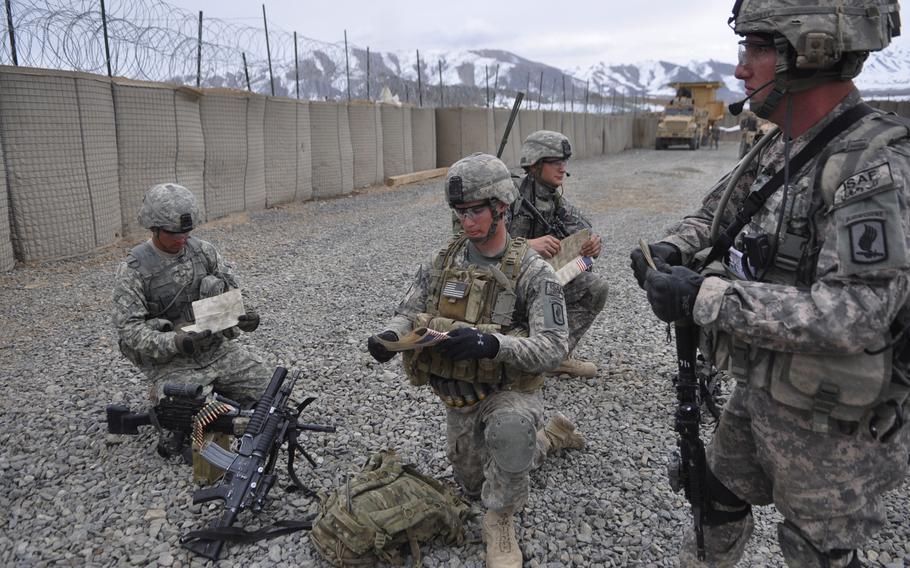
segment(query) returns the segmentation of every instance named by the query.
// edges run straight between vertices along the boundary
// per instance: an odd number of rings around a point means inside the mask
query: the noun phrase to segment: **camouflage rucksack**
[[[438,536],[447,544],[460,544],[464,542],[463,523],[469,513],[468,505],[440,482],[419,473],[413,466],[401,463],[394,451],[385,451],[371,457],[362,471],[329,494],[320,494],[321,505],[310,534],[311,541],[322,556],[335,566],[367,566],[382,561],[394,564],[401,564],[409,548],[414,560],[414,566],[421,566],[419,543],[428,541]]]

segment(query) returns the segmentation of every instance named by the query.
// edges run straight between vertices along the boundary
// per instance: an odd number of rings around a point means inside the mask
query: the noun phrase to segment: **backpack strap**
[[[255,531],[250,531],[234,526],[218,528],[203,529],[189,532],[180,538],[181,544],[199,541],[218,541],[248,544],[304,530],[312,529],[315,513],[299,519],[279,521]]]

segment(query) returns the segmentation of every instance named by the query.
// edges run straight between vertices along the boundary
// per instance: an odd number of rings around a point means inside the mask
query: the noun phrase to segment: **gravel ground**
[[[104,423],[104,405],[116,400],[140,408],[148,391],[142,377],[118,353],[109,321],[109,289],[115,267],[132,243],[126,243],[79,259],[22,267],[0,277],[0,382],[3,388],[0,445],[0,566],[201,566],[207,563],[177,545],[179,534],[203,526],[215,513],[215,505],[193,506],[190,468],[158,458],[149,427],[138,437],[108,437]],[[720,151],[636,151],[573,163],[568,195],[589,214],[606,241],[606,253],[595,265],[612,286],[608,305],[577,351],[602,366],[593,380],[549,380],[544,395],[549,410],[560,410],[575,421],[588,438],[588,449],[551,460],[532,475],[532,496],[521,518],[520,537],[528,566],[674,566],[682,529],[690,522],[687,503],[667,487],[665,458],[675,442],[672,429],[674,354],[665,341],[665,327],[652,315],[627,266],[627,254],[639,238],[656,239],[665,225],[690,209],[710,183],[734,162],[737,145],[725,142]],[[419,265],[444,243],[449,225],[439,180],[397,189],[374,188],[349,197],[288,206],[211,223],[197,231],[235,264],[246,290],[264,316],[261,328],[240,340],[305,371],[301,393],[319,396],[308,419],[338,425],[338,434],[309,435],[305,443],[320,460],[319,469],[300,468],[303,481],[320,490],[337,485],[378,449],[391,446],[430,474],[453,483],[445,455],[443,405],[427,390],[408,386],[398,361],[377,365],[365,350],[365,337],[381,329]],[[220,566],[324,566],[303,532],[254,545],[230,546]],[[888,496],[889,523],[864,554],[871,565],[910,566],[910,524],[907,486]],[[743,566],[782,566],[773,534],[778,517],[771,507],[756,509],[757,527]],[[468,526],[470,541],[462,547],[426,546],[424,552],[427,566],[483,566],[478,520]],[[299,517],[316,508],[313,501],[275,489],[261,521]],[[256,526],[248,512],[241,523]]]

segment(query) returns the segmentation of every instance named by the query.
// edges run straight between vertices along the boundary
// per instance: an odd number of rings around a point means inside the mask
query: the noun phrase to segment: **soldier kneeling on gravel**
[[[271,376],[273,367],[266,364],[263,359],[231,341],[242,331],[251,333],[259,326],[260,316],[249,307],[236,326],[217,333],[184,331],[184,327],[195,322],[191,302],[240,287],[232,266],[224,260],[212,244],[189,235],[201,219],[194,195],[185,187],[171,183],[155,185],[146,192],[138,216],[140,225],[151,230],[151,237],[131,250],[117,270],[112,297],[114,326],[118,335],[120,351],[152,381],[152,406],[161,398],[165,384],[203,385],[243,405],[251,405],[261,396]],[[179,442],[162,433],[164,449]]]
[[[554,367],[566,356],[568,339],[563,292],[552,268],[521,238],[510,238],[503,219],[515,194],[509,170],[497,157],[475,153],[455,163],[448,172],[445,185],[447,201],[464,229],[421,269],[386,330],[368,339],[368,351],[377,362],[388,362],[395,354],[380,341],[395,341],[421,326],[448,333],[448,338],[434,346],[404,353],[403,367],[412,384],[419,386],[429,384],[447,405],[447,446],[456,479],[470,497],[480,498],[486,510],[482,525],[489,567],[521,567],[523,558],[515,535],[514,514],[525,505],[529,491],[529,472],[543,463],[546,456],[564,448],[582,448],[585,442],[568,419],[558,413],[544,426],[544,409],[540,393],[545,371]]]
[[[567,137],[557,132],[542,130],[530,134],[522,144],[520,163],[526,174],[517,184],[519,196],[512,204],[508,230],[512,237],[522,237],[528,240],[529,246],[544,258],[550,258],[559,253],[562,239],[579,231],[592,228],[591,222],[563,196],[562,183],[567,176],[566,165],[572,153],[571,145]],[[564,287],[569,333],[568,349],[571,354],[582,337],[604,307],[608,293],[608,286],[605,280],[589,270],[579,275]],[[552,373],[557,374],[563,373],[580,377],[594,377],[598,367],[593,363],[568,357]],[[581,250],[581,255],[597,258],[602,252],[602,238],[593,233]],[[541,223],[531,212],[535,208],[547,224]]]

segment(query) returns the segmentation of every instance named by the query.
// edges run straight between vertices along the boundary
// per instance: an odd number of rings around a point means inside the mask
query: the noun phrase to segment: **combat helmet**
[[[786,93],[803,91],[831,81],[845,81],[858,76],[870,52],[881,50],[888,46],[892,38],[900,34],[899,4],[897,0],[736,0],[729,22],[737,35],[757,34],[771,36],[777,52],[777,67],[773,89],[759,108],[754,110],[759,117],[768,118]]]
[[[508,167],[499,159],[492,155],[480,153],[474,153],[458,161],[449,168],[445,183],[446,199],[450,207],[454,207],[459,204],[482,200],[496,200],[510,205],[515,199],[515,190]]]
[[[542,159],[546,158],[569,159],[572,153],[571,144],[566,136],[559,132],[544,130],[532,132],[524,141],[521,148],[520,167],[527,169]]]
[[[201,220],[195,197],[192,192],[183,186],[172,183],[166,183],[153,186],[145,194],[137,216],[140,226],[151,229],[157,227],[170,232],[186,232],[192,230]]]

